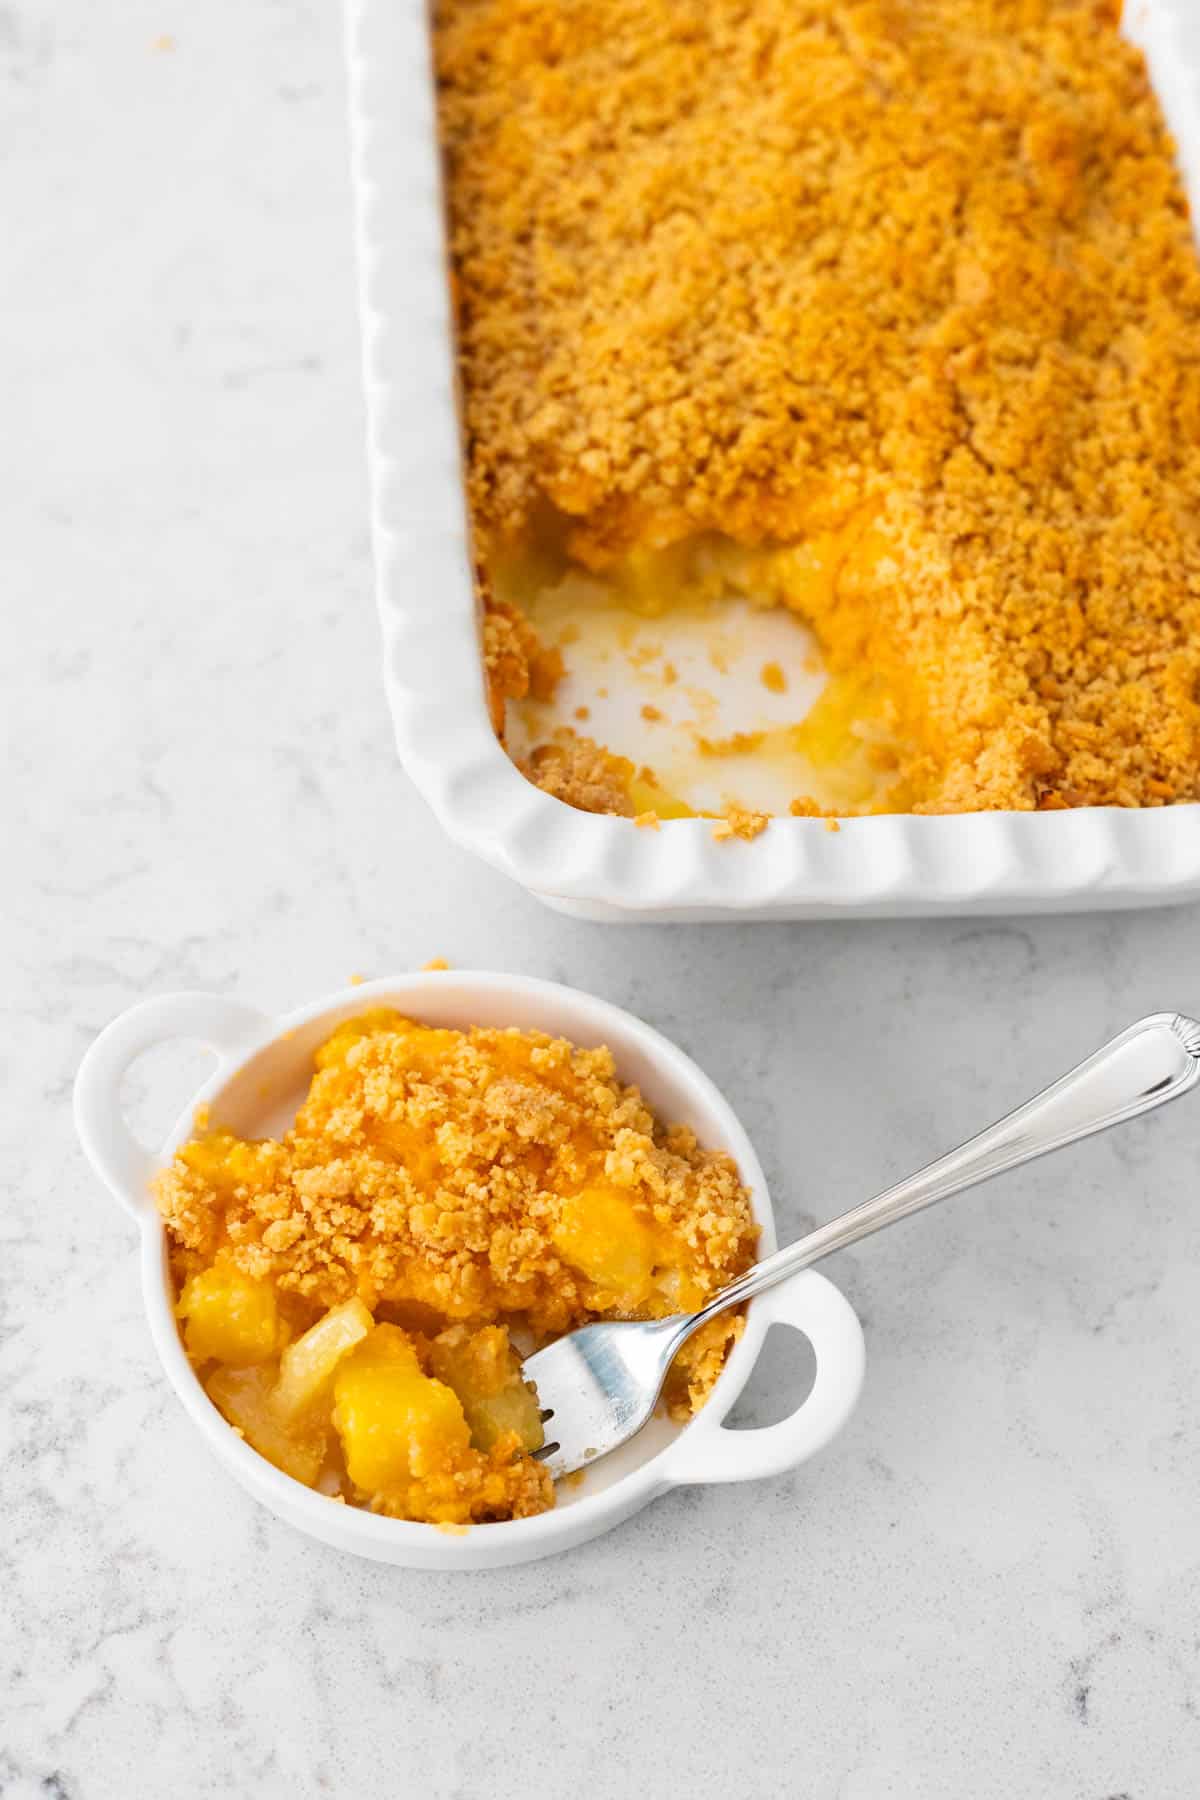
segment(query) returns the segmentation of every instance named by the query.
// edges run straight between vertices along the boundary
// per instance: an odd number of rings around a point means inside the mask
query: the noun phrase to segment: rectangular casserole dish
[[[493,734],[486,706],[464,491],[428,12],[423,0],[347,0],[352,137],[377,597],[383,636],[385,684],[403,766],[450,836],[557,910],[592,920],[724,920],[989,914],[1096,909],[1181,902],[1200,894],[1200,804],[1149,809],[1089,808],[1048,813],[894,814],[844,820],[835,832],[821,819],[778,818],[754,841],[714,841],[710,820],[675,820],[656,831],[570,808],[524,780]],[[1200,212],[1200,8],[1191,0],[1132,0],[1123,29],[1144,50],[1194,209]]]

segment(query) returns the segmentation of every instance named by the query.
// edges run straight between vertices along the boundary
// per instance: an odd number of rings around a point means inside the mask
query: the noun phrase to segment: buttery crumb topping
[[[661,1123],[636,1089],[617,1080],[611,1052],[520,1030],[432,1028],[380,1008],[342,1026],[319,1052],[311,1091],[281,1140],[197,1139],[159,1178],[156,1191],[179,1283],[217,1261],[272,1286],[309,1323],[309,1311],[358,1298],[373,1311],[485,1325],[518,1317],[541,1339],[569,1330],[598,1312],[660,1313],[709,1298],[750,1265],[756,1236],[749,1198],[729,1155],[703,1149],[689,1128]],[[581,1215],[564,1227],[564,1207]]]
[[[894,699],[918,810],[1163,804],[1200,795],[1200,276],[1170,142],[1138,52],[1119,37],[1117,0],[727,0],[440,0],[436,35],[474,515],[483,557],[537,532],[545,510],[567,523],[570,555],[593,567],[705,532],[760,546],[836,541],[834,577],[798,599],[834,671],[869,665]],[[488,627],[497,718],[540,654],[511,612]],[[578,804],[629,812],[591,759],[577,795],[566,773],[586,753],[559,747],[530,772]]]
[[[543,790],[585,811],[631,817],[635,810],[630,794],[630,782],[634,774],[633,765],[628,759],[614,755],[588,737],[577,734],[569,728],[560,728],[553,740],[535,746],[519,766]]]
[[[205,1122],[156,1180],[156,1200],[166,1224],[178,1318],[187,1354],[212,1401],[251,1447],[290,1476],[329,1497],[402,1518],[448,1527],[530,1516],[554,1505],[553,1481],[536,1454],[545,1441],[540,1403],[508,1332],[538,1343],[596,1317],[657,1317],[697,1309],[750,1265],[758,1236],[747,1192],[729,1155],[701,1148],[691,1129],[658,1121],[635,1088],[618,1082],[610,1052],[527,1031],[428,1027],[382,1007],[344,1022],[316,1052],[313,1082],[291,1128],[279,1139],[250,1140]],[[729,1312],[702,1324],[675,1358],[663,1392],[670,1413],[683,1420],[704,1403],[744,1322]]]

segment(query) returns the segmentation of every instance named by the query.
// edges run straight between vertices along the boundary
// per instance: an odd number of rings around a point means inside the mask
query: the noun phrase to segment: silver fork
[[[822,1259],[934,1203],[1059,1148],[1133,1118],[1191,1090],[1200,1078],[1200,1023],[1180,1014],[1158,1013],[1137,1022],[1017,1110],[915,1174],[762,1261],[697,1312],[650,1321],[607,1321],[584,1326],[524,1360],[523,1375],[536,1386],[548,1441],[538,1453],[555,1480],[616,1449],[649,1421],[671,1363],[683,1343],[709,1318],[756,1295]]]

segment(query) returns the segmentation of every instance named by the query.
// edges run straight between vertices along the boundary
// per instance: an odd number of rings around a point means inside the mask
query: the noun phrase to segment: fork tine
[[[553,1420],[546,1433],[549,1442],[537,1454],[555,1480],[614,1450],[631,1436],[650,1418],[686,1321],[677,1316],[668,1320],[599,1322],[581,1328],[526,1359],[522,1370],[525,1380],[534,1382],[544,1421]]]

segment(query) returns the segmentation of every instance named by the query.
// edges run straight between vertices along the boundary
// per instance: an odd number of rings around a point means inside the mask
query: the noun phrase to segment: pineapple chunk
[[[331,1309],[296,1341],[285,1348],[281,1356],[279,1378],[272,1397],[276,1413],[283,1423],[292,1423],[311,1413],[324,1401],[327,1412],[338,1362],[373,1329],[372,1315],[360,1299],[355,1298]]]
[[[227,1131],[219,1131],[189,1142],[179,1153],[179,1160],[218,1191],[229,1191],[239,1186],[265,1191],[271,1187],[280,1162],[280,1146],[273,1141],[244,1140]]]
[[[406,1018],[393,1009],[385,1007],[374,1009],[343,1023],[315,1053],[314,1062],[319,1071],[345,1064],[352,1047],[365,1038],[385,1032],[389,1038],[389,1052],[398,1067],[433,1071],[437,1069],[459,1041],[460,1034],[453,1030],[426,1026]]]
[[[273,1358],[286,1340],[286,1326],[279,1316],[275,1293],[269,1284],[252,1279],[231,1264],[217,1264],[191,1277],[184,1286],[175,1311],[185,1321],[184,1340],[189,1354],[195,1362],[214,1360],[234,1368],[244,1368]]]
[[[319,1071],[343,1062],[352,1046],[363,1038],[382,1032],[402,1031],[408,1023],[394,1008],[381,1007],[371,1009],[343,1022],[314,1053],[314,1064]]]
[[[206,1381],[206,1391],[230,1424],[240,1431],[252,1448],[285,1473],[308,1486],[315,1485],[324,1462],[327,1443],[327,1427],[311,1420],[302,1427],[285,1423],[279,1416],[273,1400],[274,1369],[262,1365],[250,1368],[219,1368]]]
[[[654,1292],[654,1270],[662,1259],[662,1248],[653,1227],[639,1216],[630,1193],[607,1185],[599,1185],[571,1195],[563,1202],[560,1218],[552,1233],[553,1241],[565,1260],[612,1297],[622,1310],[632,1310],[645,1304]]]
[[[473,1331],[460,1324],[443,1331],[431,1344],[430,1361],[434,1375],[454,1391],[462,1407],[475,1448],[488,1452],[502,1435],[515,1432],[523,1448],[532,1453],[545,1441],[535,1388],[522,1379],[520,1362],[510,1345],[506,1328],[494,1325]]]
[[[341,1439],[349,1476],[355,1485],[369,1494],[400,1489],[414,1479],[440,1474],[453,1467],[469,1447],[470,1435],[461,1404],[447,1385],[422,1373],[411,1339],[396,1325],[378,1324],[340,1363],[335,1374],[333,1420]]]

